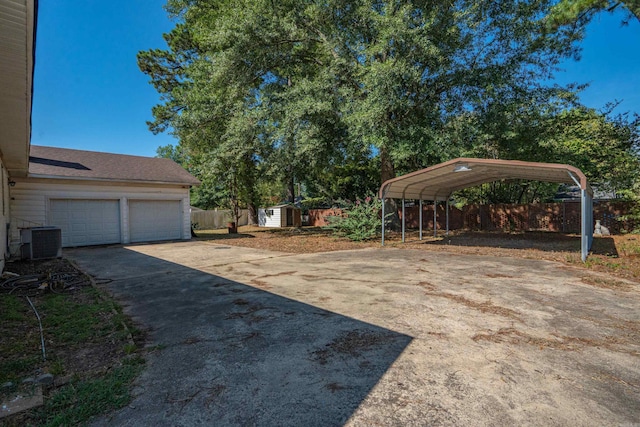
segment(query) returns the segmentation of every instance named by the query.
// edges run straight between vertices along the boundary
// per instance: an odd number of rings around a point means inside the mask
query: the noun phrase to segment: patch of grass
[[[617,290],[625,291],[629,291],[635,288],[631,284],[610,278],[604,278],[593,276],[582,276],[582,282],[587,284],[601,288]]]
[[[24,303],[22,298],[12,295],[3,295],[0,299],[0,319],[2,322],[6,322],[19,321],[17,322],[25,321],[28,313],[28,309]]]
[[[625,241],[621,241],[618,245],[619,252],[625,256],[636,256],[640,255],[640,242],[637,238],[633,237],[634,238],[629,238]]]
[[[145,337],[143,332],[132,327],[130,319],[122,313],[122,309],[107,295],[96,288],[86,286],[74,292],[61,294],[45,293],[30,298],[42,320],[47,360],[43,361],[39,328],[36,317],[25,298],[0,293],[0,384],[10,381],[18,385],[25,377],[34,377],[43,373],[49,373],[57,377],[65,376],[62,387],[50,386],[44,388],[45,408],[26,411],[3,420],[4,424],[9,426],[36,425],[56,426],[86,424],[91,417],[126,405],[130,401],[129,388],[131,383],[140,372],[144,361],[139,355]],[[30,269],[25,274],[47,267],[55,271],[57,267],[66,272],[71,267],[62,260],[55,260],[54,264],[29,263],[26,267],[16,264],[12,268]]]
[[[124,406],[131,400],[130,385],[140,372],[143,366],[140,358],[126,360],[122,366],[114,369],[104,376],[91,379],[74,381],[58,390],[47,400],[43,409],[37,413],[36,418],[41,425],[53,427],[60,426],[81,425],[85,423],[92,417],[109,411],[118,409]]]
[[[39,309],[45,313],[42,319],[44,329],[52,339],[74,345],[80,344],[90,339],[106,336],[113,331],[114,327],[118,327],[120,318],[105,322],[111,315],[111,303],[101,299],[97,291],[89,287],[85,292],[86,301],[72,301],[65,295],[47,295],[47,298],[43,298]]]
[[[610,259],[592,255],[592,256],[588,257],[584,264],[587,268],[591,268],[595,266],[600,266],[610,270],[616,270],[626,268],[621,262],[615,262],[610,260]]]
[[[15,382],[21,379],[21,374],[28,372],[31,367],[38,364],[42,359],[36,356],[26,356],[11,360],[3,361],[0,365],[0,383],[4,384],[7,381]]]
[[[42,360],[38,352],[39,344],[39,336],[34,333],[37,329],[37,320],[24,298],[11,295],[0,295],[0,384],[9,381],[15,382],[35,364]]]
[[[124,351],[126,355],[134,354],[137,350],[137,346],[134,344],[126,344],[124,347]]]
[[[167,345],[165,344],[156,344],[158,345],[151,346],[146,349],[147,352],[152,352],[161,351],[167,348]]]
[[[51,362],[49,366],[49,373],[50,373],[55,376],[62,375],[65,373],[64,363],[59,359],[58,359],[51,361]]]

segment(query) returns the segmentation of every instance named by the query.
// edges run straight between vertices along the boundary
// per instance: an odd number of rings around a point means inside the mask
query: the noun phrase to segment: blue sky
[[[32,144],[147,156],[154,156],[158,146],[178,143],[168,134],[152,135],[145,122],[152,119],[151,108],[159,102],[158,94],[137,67],[136,58],[137,51],[166,47],[161,35],[174,27],[163,8],[164,0],[54,0],[39,2],[39,7],[32,129]],[[606,14],[602,13],[589,25],[580,62],[565,62],[557,79],[558,83],[578,82],[592,85],[580,97],[586,106],[601,109],[609,101],[622,101],[616,112],[630,111],[640,113],[640,23],[634,20],[627,26],[621,27],[622,14]]]

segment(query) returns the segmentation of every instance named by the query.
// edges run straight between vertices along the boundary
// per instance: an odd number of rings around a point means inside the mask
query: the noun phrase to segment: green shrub
[[[342,215],[330,216],[326,218],[328,224],[325,228],[332,230],[337,235],[346,237],[354,241],[361,241],[375,238],[380,232],[382,223],[380,213],[382,205],[381,201],[374,197],[369,196],[362,200],[356,200],[356,203],[347,202],[346,207],[342,209]]]

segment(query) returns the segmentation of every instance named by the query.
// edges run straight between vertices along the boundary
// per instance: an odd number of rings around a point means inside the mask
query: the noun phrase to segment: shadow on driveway
[[[125,311],[144,327],[150,329],[151,344],[159,347],[147,357],[147,366],[137,383],[136,396],[131,405],[110,417],[97,420],[95,425],[232,425],[327,426],[344,424],[411,341],[411,337],[249,286],[120,247],[69,250],[64,252],[87,272],[100,279],[112,279],[105,287],[125,305]]]

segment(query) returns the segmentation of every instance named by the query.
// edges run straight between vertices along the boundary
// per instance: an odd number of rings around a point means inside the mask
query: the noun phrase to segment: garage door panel
[[[101,244],[120,243],[120,208],[118,200],[87,200],[51,199],[50,204],[49,224],[61,227],[62,231],[62,247],[96,245]]]
[[[176,240],[182,238],[182,215],[181,202],[176,200],[133,200],[129,202],[129,217],[131,242],[155,241],[160,240]]]

